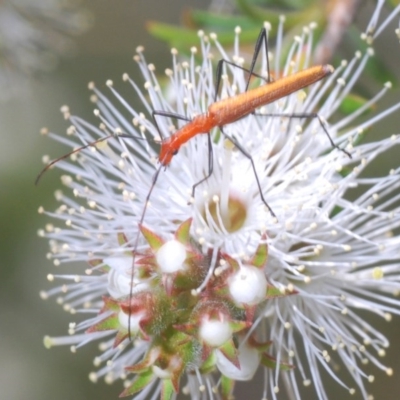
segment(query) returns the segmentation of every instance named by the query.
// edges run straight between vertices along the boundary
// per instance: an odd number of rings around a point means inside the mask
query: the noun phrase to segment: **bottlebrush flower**
[[[273,217],[262,200],[249,159],[224,140],[217,128],[212,133],[214,174],[198,187],[192,199],[192,186],[206,175],[209,165],[206,136],[199,135],[184,145],[168,167],[160,171],[156,183],[153,178],[158,168],[155,146],[160,134],[150,116],[153,110],[173,112],[188,118],[203,112],[214,102],[214,71],[211,59],[224,58],[242,64],[237,28],[234,54],[230,59],[214,35],[200,34],[200,51],[193,47],[190,59],[181,62],[173,49],[173,68],[166,71],[172,98],[164,97],[152,65],[146,63],[141,47],[134,58],[144,77],[144,91],[125,73],[123,79],[143,102],[142,110],[133,109],[108,80],[111,98],[90,84],[100,123],[98,127],[62,108],[63,115],[71,124],[65,137],[43,131],[69,147],[87,146],[72,155],[72,162],[63,158],[55,165],[68,173],[61,178],[69,194],[57,190],[56,197],[61,204],[55,212],[39,211],[58,221],[38,233],[51,241],[49,257],[57,267],[79,262],[87,263],[86,273],[49,275],[66,283],[41,294],[45,298],[55,295],[69,312],[93,316],[70,326],[70,336],[44,339],[47,347],[69,343],[75,349],[100,338],[103,352],[96,360],[99,370],[91,374],[91,379],[125,380],[124,396],[137,395],[136,399],[146,399],[150,393],[159,393],[164,400],[181,390],[195,398],[229,398],[236,380],[251,380],[258,367],[265,366],[264,397],[278,399],[281,385],[296,399],[300,399],[300,385],[312,385],[319,399],[328,399],[320,372],[325,371],[346,390],[368,399],[366,383],[374,379],[362,371],[368,361],[388,374],[393,371],[379,360],[389,341],[358,312],[370,312],[388,320],[400,311],[400,301],[392,296],[400,291],[399,246],[399,168],[382,177],[365,177],[363,171],[377,156],[400,143],[398,135],[364,144],[363,138],[369,127],[400,107],[399,103],[357,124],[359,116],[377,102],[390,87],[389,83],[374,97],[349,114],[331,123],[328,129],[335,142],[351,153],[351,159],[342,151],[332,148],[318,120],[250,115],[223,128],[251,154],[263,194],[277,218]],[[364,55],[358,52],[349,62],[343,61],[328,79],[262,108],[260,113],[318,113],[327,120],[336,113],[356,83],[373,53],[370,48]],[[309,66],[313,34],[312,25],[295,39],[282,72],[279,67],[282,20],[276,49],[270,59],[275,79]],[[223,75],[221,98],[245,91],[247,73],[229,65]],[[157,125],[164,134],[186,122],[158,116]],[[347,372],[347,377],[337,373],[336,364]],[[355,198],[348,193],[355,188],[362,189]],[[115,137],[87,145],[108,135]],[[255,79],[254,85],[264,85],[263,79]],[[149,199],[149,188],[155,184]],[[261,65],[266,65],[265,53]]]

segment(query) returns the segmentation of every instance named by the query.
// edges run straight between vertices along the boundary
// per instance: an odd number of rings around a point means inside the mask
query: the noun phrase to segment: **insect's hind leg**
[[[266,81],[269,84],[272,80],[271,81],[270,67],[268,53],[268,38],[266,29],[262,28],[258,37],[255,47],[252,60],[249,69],[243,67],[238,65],[233,62],[223,59],[219,60],[217,67],[216,74],[216,80],[214,102],[216,102],[220,87],[223,68],[223,64],[225,63],[242,70],[248,73],[249,75],[248,79],[247,79],[245,91],[247,92],[249,87],[250,81],[252,76],[255,76]],[[265,51],[267,62],[267,78],[264,77],[254,72],[255,65],[263,43],[264,43],[265,47]]]
[[[320,125],[327,137],[332,147],[342,152],[351,159],[352,157],[350,153],[348,151],[341,147],[336,144],[335,143],[329,133],[322,119],[319,115],[318,113],[295,113],[291,114],[279,113],[271,113],[265,114],[264,114],[259,113],[254,115],[257,115],[267,117],[277,117],[294,118],[299,119],[308,118],[312,118],[317,119]]]
[[[271,207],[269,205],[265,199],[262,191],[261,186],[255,166],[254,161],[252,157],[235,138],[225,133],[222,128],[220,128],[222,133],[228,140],[232,142],[237,149],[250,161],[256,181],[259,191],[260,196],[262,201],[265,205],[271,214],[274,218],[277,218]]]

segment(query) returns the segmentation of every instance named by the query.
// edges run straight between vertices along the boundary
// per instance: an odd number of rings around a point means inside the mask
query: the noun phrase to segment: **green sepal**
[[[128,242],[128,240],[126,236],[123,232],[121,232],[117,234],[117,237],[118,243],[121,247],[122,246],[126,245]]]
[[[265,352],[269,349],[273,342],[269,340],[270,341],[265,341],[261,342],[257,341],[254,337],[251,336],[248,341],[249,341],[249,345],[254,348],[259,352]]]
[[[187,246],[190,242],[190,238],[189,233],[192,221],[192,218],[189,218],[189,219],[185,221],[180,225],[175,233],[175,239],[179,242]]]
[[[150,246],[153,251],[155,251],[159,250],[162,245],[164,244],[164,240],[153,232],[147,228],[140,224],[140,228],[141,232]]]
[[[128,338],[128,331],[125,327],[124,329],[120,329],[117,333],[114,340],[113,347],[115,348],[120,344],[127,338]]]
[[[98,267],[99,265],[104,264],[103,260],[101,259],[91,259],[93,260],[89,260],[88,263],[92,268]],[[103,265],[100,269],[103,272],[109,272],[111,268],[107,265]]]
[[[99,313],[100,314],[107,311],[119,312],[120,310],[120,302],[116,300],[111,297],[107,296],[104,296],[102,297],[103,305]]]
[[[264,267],[267,261],[268,257],[268,245],[265,243],[259,245],[250,263],[253,266],[260,268]]]
[[[271,369],[276,369],[277,365],[277,362],[275,358],[270,355],[266,353],[262,353],[261,356],[260,363],[265,367]],[[279,370],[284,371],[288,371],[294,369],[293,365],[287,363],[281,362],[279,365]]]
[[[180,383],[180,379],[184,371],[184,367],[182,363],[182,368],[179,369],[172,372],[172,375],[170,380],[166,380],[170,382],[170,383],[174,392],[178,393],[179,391]]]
[[[229,325],[233,333],[236,333],[241,331],[244,329],[250,328],[252,324],[252,322],[250,321],[242,321],[234,320],[229,322]]]
[[[240,365],[238,357],[238,352],[232,339],[223,344],[222,346],[218,347],[218,350],[235,366],[240,369]]]
[[[101,310],[99,314],[109,311],[114,312],[112,314],[101,321],[93,325],[85,331],[88,333],[100,331],[111,330],[118,330],[120,327],[118,316],[118,312],[120,311],[120,307],[119,302],[107,296],[103,296],[102,301],[103,299],[103,305]]]
[[[177,324],[173,325],[174,329],[175,329],[187,335],[194,336],[192,337],[197,337],[199,326],[198,324],[194,324],[189,323],[185,324]]]
[[[88,263],[91,267],[96,267],[102,264],[103,264],[103,260],[101,259],[91,259],[93,260],[89,260]]]
[[[227,400],[232,399],[233,392],[235,384],[235,381],[223,375],[221,377],[220,389],[221,387],[221,395],[223,400]]]
[[[280,297],[284,296],[284,294],[281,290],[276,287],[272,285],[267,285],[266,296],[266,297],[270,299],[271,298]]]
[[[113,314],[108,317],[87,329],[85,333],[88,333],[111,330],[118,330],[120,325],[119,321],[118,316],[117,314]]]
[[[160,399],[163,400],[170,400],[176,391],[174,387],[174,385],[170,379],[163,379],[161,383],[161,390]]]
[[[205,375],[210,373],[215,369],[216,359],[215,352],[213,351],[211,351],[208,356],[203,362],[200,367],[199,370],[202,375]]]
[[[155,378],[154,374],[150,368],[142,373],[137,375],[136,376],[132,384],[126,389],[121,393],[119,397],[125,397],[139,392],[142,390],[152,382]]]
[[[233,270],[233,271],[237,272],[240,268],[239,262],[235,260],[235,259],[231,257],[227,254],[223,253],[221,255],[224,260],[229,263],[229,264]]]
[[[125,368],[127,371],[141,374],[148,370],[155,362],[157,360],[160,355],[160,351],[159,351],[155,348],[150,348],[150,349],[145,355],[143,359],[139,362],[131,366]]]
[[[291,291],[285,290],[284,292],[274,286],[269,284],[267,287],[266,296],[266,298],[271,299],[283,297],[289,295],[294,295],[298,293],[298,291],[296,290]]]

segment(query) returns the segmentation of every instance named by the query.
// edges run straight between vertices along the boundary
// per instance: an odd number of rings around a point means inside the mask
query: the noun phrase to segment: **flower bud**
[[[267,281],[263,271],[253,266],[242,266],[237,272],[230,277],[228,283],[229,291],[233,299],[236,303],[250,305],[256,305],[265,299],[267,288]]]
[[[238,351],[238,356],[240,367],[240,369],[235,366],[231,361],[227,359],[221,351],[217,350],[215,352],[217,360],[216,364],[221,373],[227,377],[234,380],[242,381],[246,381],[252,379],[259,365],[260,356],[256,348],[250,347],[247,343],[243,343],[240,347]]]
[[[162,245],[158,251],[157,250],[156,259],[157,263],[162,273],[174,273],[185,269],[186,250],[184,245],[179,242],[175,240],[171,240]]]
[[[201,323],[199,334],[200,339],[204,341],[208,345],[214,347],[218,347],[222,345],[232,337],[232,330],[228,322],[229,321],[222,321],[216,320],[204,319]]]

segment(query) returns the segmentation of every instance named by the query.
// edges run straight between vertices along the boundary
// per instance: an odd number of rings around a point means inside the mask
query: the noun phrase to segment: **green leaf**
[[[155,377],[153,373],[150,369],[136,376],[131,386],[126,389],[121,393],[119,397],[125,397],[139,392],[145,388],[148,385],[155,379]]]
[[[381,58],[374,56],[369,58],[368,62],[365,67],[365,72],[373,78],[376,82],[383,84],[389,81],[395,83],[397,82],[396,75],[390,72],[390,71],[382,60]],[[360,38],[360,33],[358,29],[354,26],[349,26],[349,27],[346,33],[354,44],[354,47],[360,51],[363,55],[370,46],[366,42]]]
[[[354,94],[348,94],[343,100],[339,107],[340,111],[344,113],[345,115],[349,115],[354,112],[358,110],[361,107],[367,102],[367,99],[358,95]],[[366,114],[368,111],[372,111],[375,107],[372,105],[367,109],[365,111]]]
[[[381,58],[377,57],[371,57],[365,67],[365,71],[372,76],[375,80],[383,85],[388,82],[392,82],[395,86],[397,84],[397,80],[396,76],[390,71]]]
[[[388,0],[388,2],[392,8],[397,7],[395,6],[399,5],[399,0]]]
[[[198,43],[199,39],[196,31],[186,28],[177,27],[173,25],[161,23],[153,21],[146,22],[146,28],[150,34],[157,38],[167,42],[173,47],[183,48],[189,50],[194,44]]]
[[[326,17],[324,16],[325,12],[325,8],[318,3],[316,4],[312,3],[307,7],[302,6],[300,11],[285,12],[285,26],[286,30],[290,29],[296,26],[308,25],[309,21],[322,22]],[[266,21],[270,22],[273,27],[276,27],[279,23],[280,18],[282,14],[282,10],[274,11],[270,8],[260,7],[252,4],[247,0],[236,0],[236,4],[239,10],[245,15],[261,24]]]
[[[240,15],[228,15],[209,12],[201,10],[196,10],[192,12],[191,11],[190,16],[194,23],[204,29],[212,30],[217,32],[221,31],[230,32],[232,33],[237,26],[239,26],[244,30],[249,29],[253,29],[256,27],[256,23],[248,18]]]
[[[274,25],[278,24],[281,11],[275,12],[269,9],[259,7],[252,4],[247,0],[236,0],[236,4],[241,13],[245,15],[255,21],[262,23],[265,21],[267,21]]]

